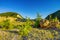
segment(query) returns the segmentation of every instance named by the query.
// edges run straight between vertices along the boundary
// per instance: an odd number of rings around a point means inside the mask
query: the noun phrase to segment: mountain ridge
[[[15,12],[3,12],[5,13],[0,13],[0,16],[12,17],[17,17],[18,14],[22,19],[23,17],[21,15]]]
[[[60,22],[60,10],[57,11],[48,15],[45,19],[48,19],[48,21],[51,15],[51,19],[54,19],[56,16]]]

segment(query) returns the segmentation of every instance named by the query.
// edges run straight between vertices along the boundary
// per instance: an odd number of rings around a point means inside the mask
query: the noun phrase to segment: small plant
[[[7,29],[9,29],[10,22],[11,21],[8,20],[4,21],[4,25],[3,26]]]
[[[9,20],[5,20],[1,22],[0,25],[0,27],[1,25],[3,29],[4,28],[8,29],[9,27]]]
[[[2,21],[0,24],[0,26],[4,29],[10,29],[14,28],[14,25],[9,22],[11,21],[7,19],[7,20]]]
[[[40,14],[38,13],[37,12],[37,17],[35,22],[35,26],[36,28],[40,27],[40,20],[42,19]]]
[[[60,24],[58,19],[57,16],[54,20],[56,28],[60,29]]]
[[[31,28],[30,23],[30,19],[28,17],[27,20],[24,26],[23,24],[22,27],[20,27],[19,31],[20,29],[19,34],[23,36],[28,36],[29,31],[30,33]]]

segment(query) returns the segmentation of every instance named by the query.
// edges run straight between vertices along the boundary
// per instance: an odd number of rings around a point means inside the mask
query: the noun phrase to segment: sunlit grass
[[[60,39],[60,32],[56,31],[57,30],[53,30],[47,29],[49,30],[40,29],[32,28],[28,35],[29,36],[26,36],[28,40],[51,40],[49,39],[53,40],[56,39],[54,40]],[[22,36],[17,33],[18,34],[9,32],[4,31],[0,31],[0,40],[4,40],[2,39],[6,40],[9,39],[7,40],[12,40],[15,36],[16,34],[16,39],[22,40],[24,38]],[[5,38],[3,38],[3,37],[4,37]]]

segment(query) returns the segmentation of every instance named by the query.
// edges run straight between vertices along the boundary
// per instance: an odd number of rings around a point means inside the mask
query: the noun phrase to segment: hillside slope
[[[48,15],[45,19],[48,19],[48,21],[51,15],[51,19],[54,19],[56,16],[59,20],[60,22],[60,10],[57,11],[53,13]]]
[[[21,15],[15,12],[3,12],[5,13],[0,13],[0,16],[12,17],[17,17],[17,15],[19,15],[21,19],[22,18],[23,18]]]

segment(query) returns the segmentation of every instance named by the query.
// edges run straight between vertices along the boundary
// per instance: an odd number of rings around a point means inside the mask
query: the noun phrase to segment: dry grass
[[[51,30],[47,29],[49,30],[40,29],[32,28],[32,30],[30,32],[28,36],[24,37],[23,37],[17,33],[8,32],[4,31],[0,31],[0,40],[24,40],[22,39],[27,40],[60,40],[60,32],[55,30]]]

